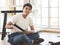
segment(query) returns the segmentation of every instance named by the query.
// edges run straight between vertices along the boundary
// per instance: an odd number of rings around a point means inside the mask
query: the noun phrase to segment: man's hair
[[[32,5],[29,3],[25,3],[27,4],[24,4],[23,9],[25,6],[29,6],[32,10]]]

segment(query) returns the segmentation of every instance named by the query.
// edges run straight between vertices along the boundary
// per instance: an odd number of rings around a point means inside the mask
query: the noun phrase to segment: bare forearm
[[[13,29],[13,25],[6,25],[5,28],[9,29]]]

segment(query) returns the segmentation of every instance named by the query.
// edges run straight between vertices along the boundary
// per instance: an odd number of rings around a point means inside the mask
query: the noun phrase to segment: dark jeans
[[[10,35],[7,36],[9,37],[8,42],[9,42],[13,45],[18,45],[22,42],[25,42],[30,44],[31,45],[32,45],[32,40],[38,39],[39,38],[39,34],[37,33],[30,34],[28,35],[23,33],[17,32],[18,33],[14,33]]]

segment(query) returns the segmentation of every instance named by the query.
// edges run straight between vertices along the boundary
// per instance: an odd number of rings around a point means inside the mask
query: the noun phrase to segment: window
[[[60,13],[59,8],[60,4],[60,0],[42,0],[42,23],[41,21],[42,25],[42,28],[60,28],[60,20],[59,22],[60,18],[60,16],[59,18],[60,14],[59,11]]]
[[[59,30],[60,26],[60,0],[38,0],[40,1],[35,0],[37,1],[33,0],[29,2],[32,3],[33,7],[33,11],[32,15],[34,16],[32,16],[37,29],[38,29],[42,28],[40,29],[46,28],[50,28],[48,29],[52,28],[56,28],[54,29],[58,28]],[[37,24],[37,22],[38,22],[38,23]]]

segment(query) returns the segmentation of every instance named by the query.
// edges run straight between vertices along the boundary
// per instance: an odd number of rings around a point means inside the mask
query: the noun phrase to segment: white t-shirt
[[[28,26],[32,26],[33,24],[32,19],[29,17],[27,16],[25,19],[21,14],[19,15],[14,15],[10,21],[14,24],[18,24],[17,25],[25,30],[28,30]],[[15,27],[11,30],[11,33],[18,32],[23,32],[21,30]]]

